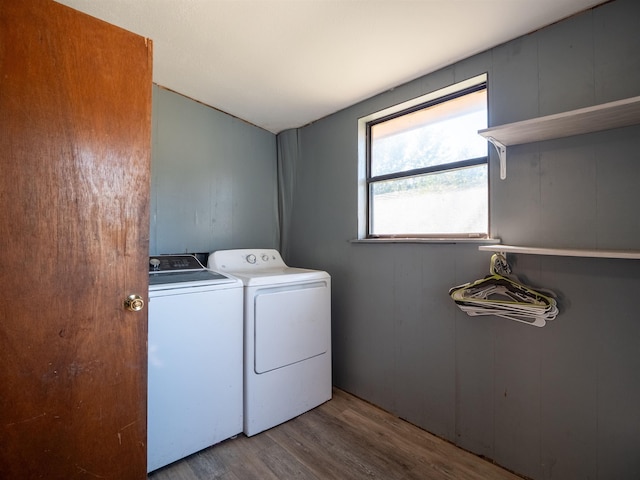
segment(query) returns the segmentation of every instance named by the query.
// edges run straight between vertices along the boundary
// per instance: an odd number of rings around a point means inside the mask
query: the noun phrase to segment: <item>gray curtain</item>
[[[278,192],[279,248],[280,252],[286,263],[290,252],[290,246],[289,242],[293,204],[294,190],[296,179],[296,167],[299,157],[299,140],[298,129],[290,129],[277,134],[277,170]]]

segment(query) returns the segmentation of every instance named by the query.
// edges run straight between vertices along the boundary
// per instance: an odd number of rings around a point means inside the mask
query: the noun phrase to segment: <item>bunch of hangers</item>
[[[504,255],[496,252],[491,258],[490,275],[476,281],[451,288],[449,294],[461,310],[465,311],[469,316],[493,315],[540,327],[545,325],[546,321],[553,320],[559,313],[554,293],[546,290],[542,293],[522,284],[513,277],[507,277],[511,270]]]

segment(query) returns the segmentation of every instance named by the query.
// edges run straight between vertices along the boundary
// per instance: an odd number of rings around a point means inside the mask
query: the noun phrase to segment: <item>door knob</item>
[[[134,312],[142,310],[144,307],[144,301],[141,296],[134,294],[130,294],[125,300],[124,304],[125,308],[129,310]]]

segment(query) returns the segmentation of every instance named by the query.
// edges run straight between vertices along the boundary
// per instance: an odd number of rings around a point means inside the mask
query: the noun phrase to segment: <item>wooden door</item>
[[[124,310],[124,298],[132,292],[147,298],[149,167],[150,160],[151,46],[149,41],[49,0],[0,0],[0,476],[3,480],[96,478],[119,480],[146,478],[146,308],[139,312]]]

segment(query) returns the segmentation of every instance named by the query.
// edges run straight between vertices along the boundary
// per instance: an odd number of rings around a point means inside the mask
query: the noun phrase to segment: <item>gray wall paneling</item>
[[[351,244],[357,233],[357,118],[483,72],[489,72],[490,125],[515,121],[640,94],[640,1],[617,0],[410,82],[300,129],[301,149],[291,238],[291,264],[328,270],[333,280],[333,332],[334,378],[335,384],[467,449],[493,459],[504,466],[535,479],[640,479],[640,323],[634,300],[640,297],[640,261],[511,255],[510,260],[517,276],[533,286],[551,288],[559,294],[561,314],[541,330],[498,318],[472,318],[459,311],[447,295],[448,288],[486,275],[490,255],[473,245],[411,244]],[[506,243],[556,247],[640,248],[640,189],[639,126],[509,148],[506,181],[498,180],[497,155],[490,148],[491,230]]]
[[[595,104],[594,77],[594,46],[593,15],[578,15],[546,28],[542,34],[536,36],[538,40],[538,68],[539,90],[538,100],[540,116],[571,110]]]
[[[638,164],[640,160],[640,126],[634,126],[594,136],[593,143],[594,147],[595,167],[597,173],[596,196],[596,239],[598,245],[609,245],[613,248],[625,249],[638,248],[637,234],[640,230],[640,217],[637,213],[638,204],[627,200],[633,199],[639,187],[640,175]]]
[[[631,0],[624,0],[625,6],[620,8],[612,8],[602,9],[593,18],[594,42],[594,71],[596,103],[603,103],[637,95],[638,81],[640,74],[640,35],[637,34],[640,15],[640,4]]]
[[[594,148],[578,136],[551,142],[540,143],[540,226],[534,240],[538,246],[546,244],[546,239],[553,239],[557,248],[597,248],[595,236],[596,226],[596,174]]]
[[[585,261],[581,259],[554,259],[550,257],[541,259],[546,273],[541,280],[549,284],[563,285],[562,295],[563,313],[553,325],[556,334],[547,336],[541,346],[541,387],[540,396],[541,460],[542,478],[595,478],[597,442],[597,352],[598,347],[597,318],[593,313],[594,305],[590,299],[597,297],[599,278],[593,275],[586,277],[582,273]],[[600,261],[587,262],[596,266]]]
[[[597,309],[597,327],[598,343],[596,347],[598,367],[597,374],[597,413],[598,427],[597,446],[598,478],[637,478],[640,471],[639,439],[640,433],[640,415],[637,410],[640,403],[640,390],[638,386],[638,373],[640,369],[640,356],[638,348],[640,344],[640,325],[638,317],[636,301],[640,290],[640,265],[636,263],[629,267],[618,265],[619,262],[603,262],[602,266],[596,265],[600,272],[598,295],[594,304]]]
[[[153,94],[153,127],[151,228],[150,249],[152,254],[209,252],[217,249],[238,248],[276,248],[278,243],[276,193],[276,156],[275,135],[221,112],[154,85]]]

